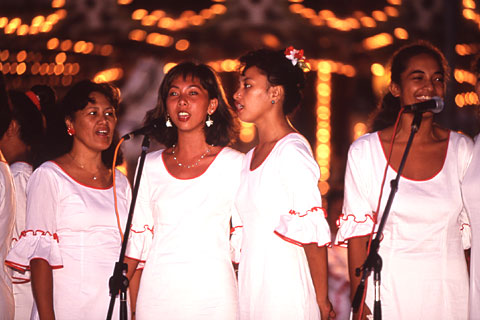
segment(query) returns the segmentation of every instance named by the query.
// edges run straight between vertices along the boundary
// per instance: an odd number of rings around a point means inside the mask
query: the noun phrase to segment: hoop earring
[[[167,118],[165,123],[166,127],[171,128],[169,127],[173,127],[172,123],[168,114],[167,113]]]
[[[67,132],[69,136],[73,136],[75,134],[75,130],[73,128],[69,127],[67,128]]]
[[[207,127],[211,127],[212,126],[214,122],[211,118],[211,116],[209,113],[206,121],[206,125]]]

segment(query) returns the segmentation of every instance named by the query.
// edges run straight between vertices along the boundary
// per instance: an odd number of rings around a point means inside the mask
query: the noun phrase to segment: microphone
[[[431,99],[426,101],[413,104],[409,105],[407,105],[403,107],[405,111],[418,112],[422,113],[432,111],[430,112],[436,113],[434,114],[439,113],[443,110],[444,106],[444,102],[442,98],[437,96],[435,96]]]
[[[158,118],[153,120],[152,119],[151,123],[141,128],[135,130],[122,136],[122,137],[125,141],[130,139],[138,135],[144,135],[149,133],[152,129],[156,129],[161,124],[162,120],[163,119]]]

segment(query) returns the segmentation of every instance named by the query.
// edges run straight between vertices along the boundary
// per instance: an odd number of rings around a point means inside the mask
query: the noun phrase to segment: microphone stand
[[[127,290],[129,282],[126,276],[125,276],[128,270],[128,265],[124,263],[125,253],[127,245],[137,196],[141,178],[146,155],[150,145],[150,141],[148,135],[145,135],[142,144],[142,150],[138,167],[134,186],[132,194],[132,199],[129,211],[120,254],[118,262],[115,263],[114,271],[112,276],[109,280],[109,290],[111,298],[107,315],[107,320],[111,320],[116,297],[120,291],[120,320],[128,320],[127,301]]]
[[[382,318],[381,310],[380,289],[381,278],[382,260],[378,252],[381,238],[395,195],[398,190],[399,181],[406,162],[409,151],[415,135],[417,133],[421,123],[422,117],[422,112],[415,112],[411,127],[411,132],[395,179],[391,181],[391,190],[375,237],[372,241],[369,253],[362,267],[355,270],[357,277],[363,271],[360,283],[357,288],[352,304],[353,311],[354,313],[358,312],[359,307],[363,299],[364,292],[366,288],[365,283],[372,270],[374,271],[374,279],[375,295],[373,315],[374,315],[374,320],[381,320]]]

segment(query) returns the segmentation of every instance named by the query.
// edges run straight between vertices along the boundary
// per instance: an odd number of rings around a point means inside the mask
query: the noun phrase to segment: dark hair
[[[252,67],[257,67],[267,78],[269,83],[274,86],[281,85],[284,90],[284,94],[283,111],[285,115],[292,113],[298,106],[302,98],[302,90],[305,85],[305,76],[303,71],[298,65],[294,66],[291,60],[287,59],[283,50],[279,51],[268,49],[259,49],[261,50],[252,51],[239,58],[241,65],[241,72],[243,76],[246,70]]]
[[[41,110],[39,110],[33,100],[23,92],[15,90],[8,91],[12,107],[12,120],[15,120],[19,126],[19,137],[30,149],[29,153],[27,156],[27,162],[32,163],[38,161],[39,154],[40,154],[45,133],[45,128],[43,116]],[[40,107],[39,99],[35,97],[36,101]]]
[[[204,127],[206,139],[206,143],[221,146],[226,146],[234,142],[238,131],[238,121],[233,111],[226,98],[224,90],[220,79],[213,69],[204,64],[198,64],[191,62],[183,62],[170,69],[165,76],[159,88],[158,95],[157,104],[155,108],[147,112],[145,123],[147,126],[158,119],[167,120],[167,115],[166,100],[173,81],[179,77],[186,79],[189,77],[198,79],[201,85],[208,93],[209,99],[218,99],[218,106],[215,112],[210,116],[214,123],[211,127]],[[151,133],[156,140],[168,147],[176,143],[178,138],[178,134],[174,123],[172,121],[172,127],[167,128],[162,120],[161,124],[154,130]]]
[[[423,54],[429,55],[436,60],[442,71],[446,83],[448,81],[450,74],[450,69],[444,55],[439,49],[429,42],[422,40],[420,40],[402,47],[394,53],[390,62],[391,82],[401,85],[401,75],[408,67],[411,58]],[[373,116],[371,131],[378,131],[393,125],[395,122],[401,107],[399,98],[394,97],[389,91],[383,98],[378,109]]]
[[[10,105],[6,89],[6,85],[5,80],[3,73],[0,72],[0,139],[4,134],[7,130],[10,124],[11,120],[11,112]]]
[[[120,100],[120,92],[118,88],[108,83],[98,83],[88,80],[84,80],[77,83],[70,88],[59,104],[60,111],[63,116],[62,118],[62,122],[57,130],[61,136],[56,139],[60,138],[61,146],[57,150],[58,153],[51,156],[57,157],[72,150],[73,138],[68,135],[66,125],[64,121],[66,119],[75,119],[75,112],[84,109],[89,103],[93,103],[96,101],[90,96],[94,92],[102,94],[113,107],[118,111]],[[119,137],[115,134],[112,143],[109,148],[102,152],[102,161],[108,168],[112,165],[115,147]],[[122,162],[121,153],[117,158],[117,164]]]

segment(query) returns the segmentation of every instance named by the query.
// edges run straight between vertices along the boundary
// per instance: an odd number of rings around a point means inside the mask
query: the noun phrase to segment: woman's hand
[[[317,302],[319,306],[322,320],[327,320],[334,319],[336,318],[336,314],[331,303],[327,298],[326,300],[320,301],[317,300]]]

